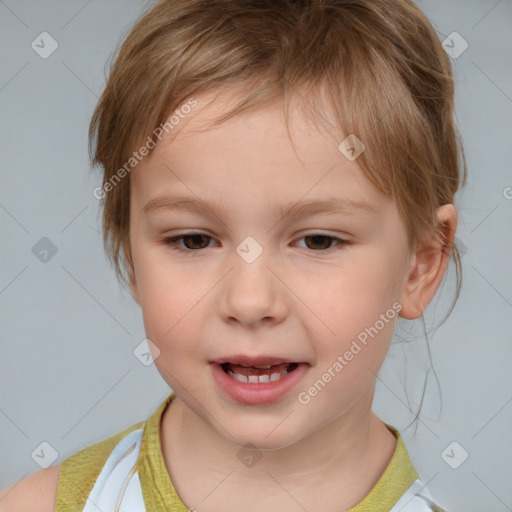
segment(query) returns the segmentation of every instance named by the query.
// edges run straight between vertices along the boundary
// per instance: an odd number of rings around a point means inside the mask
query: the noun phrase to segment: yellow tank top
[[[182,502],[173,486],[166,468],[160,444],[160,422],[163,412],[175,396],[172,392],[156,410],[147,421],[136,424],[111,437],[78,451],[61,462],[55,512],[77,512],[83,510],[96,480],[111,452],[120,440],[134,430],[144,428],[140,447],[140,452],[135,465],[140,478],[140,484],[147,512],[158,511],[189,512],[187,506]],[[391,460],[378,481],[363,500],[347,512],[367,512],[388,511],[393,507],[412,484],[419,478],[410,461],[407,450],[398,431],[391,426],[387,425],[397,439],[397,444]]]

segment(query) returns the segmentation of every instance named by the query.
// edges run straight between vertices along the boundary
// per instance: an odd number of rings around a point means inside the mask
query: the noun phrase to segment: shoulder
[[[93,487],[106,461],[117,444],[131,432],[144,427],[145,422],[141,422],[111,436],[77,451],[63,460],[58,466],[53,466],[30,475],[6,488],[0,491],[0,512],[57,512],[75,510],[82,510]]]
[[[24,512],[28,510],[32,512],[53,512],[55,507],[56,498],[59,479],[60,466],[52,466],[32,474],[13,484],[7,488],[0,491],[0,512]]]
[[[74,453],[62,461],[61,466],[56,498],[55,512],[75,510],[82,510],[107,460],[118,443],[134,431],[144,427],[145,422],[140,422],[114,435],[96,443],[88,446]]]

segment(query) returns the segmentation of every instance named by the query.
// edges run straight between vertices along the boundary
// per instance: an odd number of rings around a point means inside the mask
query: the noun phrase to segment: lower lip
[[[223,391],[233,399],[240,403],[248,405],[260,405],[269,404],[277,401],[287,393],[301,380],[308,370],[308,365],[300,362],[294,371],[288,373],[283,377],[276,381],[263,383],[242,383],[235,380],[225,373],[220,364],[215,363],[211,363],[214,378],[216,382]]]

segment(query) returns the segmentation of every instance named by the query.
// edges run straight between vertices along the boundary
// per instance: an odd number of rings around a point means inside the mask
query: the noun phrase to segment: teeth
[[[288,373],[286,370],[281,373],[274,373],[269,376],[267,375],[255,376],[257,375],[251,375],[248,377],[241,374],[235,373],[231,370],[228,370],[228,375],[238,382],[245,383],[262,383],[273,382],[278,380],[283,377]]]
[[[254,368],[267,369],[271,368],[272,365],[268,364],[270,365],[259,365],[261,366],[253,365],[239,365],[248,368]]]

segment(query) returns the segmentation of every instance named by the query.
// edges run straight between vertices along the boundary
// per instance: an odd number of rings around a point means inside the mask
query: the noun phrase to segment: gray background
[[[150,3],[133,0],[85,1],[0,0],[0,88],[2,161],[1,165],[0,218],[2,233],[0,275],[1,328],[0,391],[0,488],[36,471],[52,453],[46,442],[57,452],[59,462],[72,453],[147,418],[171,391],[153,366],[144,366],[132,353],[145,337],[139,307],[119,286],[102,250],[97,201],[91,192],[100,182],[99,170],[90,170],[87,151],[87,128],[92,111],[104,85],[106,65],[115,46]],[[399,428],[414,464],[438,502],[451,512],[512,511],[512,382],[510,374],[512,314],[511,230],[512,220],[511,128],[512,110],[512,2],[508,0],[422,0],[417,3],[432,21],[442,41],[455,30],[469,43],[468,49],[453,61],[457,83],[457,122],[463,136],[468,160],[469,182],[457,198],[460,216],[457,240],[463,254],[463,285],[460,300],[449,319],[440,328],[429,331],[433,364],[438,381],[430,370],[421,418],[416,434],[404,429],[417,411],[428,366],[428,354],[419,322],[403,322],[379,376],[374,408],[383,420]],[[454,291],[453,266],[425,316],[429,327],[437,325],[446,312]],[[60,46],[51,56],[43,60],[30,45],[45,30]],[[48,237],[58,250],[41,261],[36,255],[42,237]],[[399,343],[406,336],[411,343]]]

